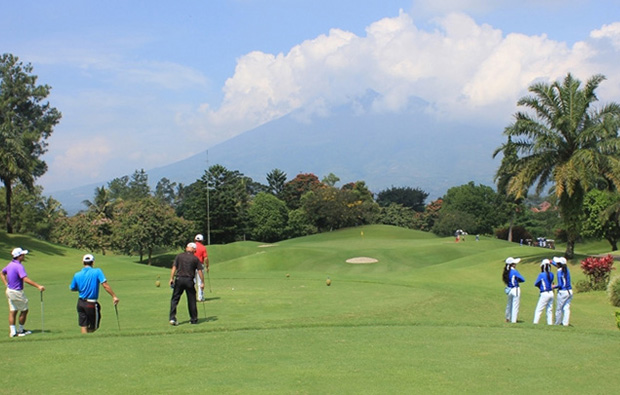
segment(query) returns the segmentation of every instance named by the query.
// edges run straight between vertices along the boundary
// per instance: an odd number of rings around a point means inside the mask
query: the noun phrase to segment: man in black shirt
[[[172,293],[169,321],[171,325],[177,325],[176,315],[178,303],[183,293],[186,293],[187,300],[190,317],[190,323],[195,325],[198,321],[198,316],[196,304],[196,290],[194,284],[194,277],[197,271],[201,281],[200,287],[204,290],[204,279],[202,269],[202,263],[194,254],[196,247],[195,243],[189,243],[184,252],[176,256],[171,270],[170,285],[173,289],[173,295]]]

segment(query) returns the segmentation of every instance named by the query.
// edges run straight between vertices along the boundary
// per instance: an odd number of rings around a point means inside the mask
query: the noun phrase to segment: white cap
[[[557,266],[556,263],[567,264],[567,261],[565,257],[553,257],[553,258],[551,263],[555,266]]]
[[[90,263],[94,262],[94,256],[91,254],[87,254],[83,256],[83,262],[86,263]]]
[[[30,252],[27,250],[22,250],[24,249],[17,247],[19,248],[14,248],[12,251],[12,257],[15,258],[16,258],[22,255],[28,254]]]
[[[189,248],[196,249],[196,247],[197,247],[195,243],[191,242],[187,244],[186,248]]]
[[[202,234],[198,234],[195,236],[195,240],[198,241],[203,241],[204,239],[203,235]]]
[[[540,265],[542,267],[546,265],[549,265],[551,263],[549,259],[543,259]]]
[[[516,258],[510,257],[506,259],[505,263],[509,265],[510,264],[518,264],[521,260],[521,258]]]

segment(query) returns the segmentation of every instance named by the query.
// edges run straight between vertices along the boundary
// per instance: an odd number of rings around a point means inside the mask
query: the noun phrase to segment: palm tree
[[[532,84],[528,90],[533,94],[520,99],[517,105],[529,108],[536,115],[520,112],[515,113],[515,122],[503,131],[510,143],[497,149],[495,154],[515,147],[519,158],[514,162],[513,173],[507,185],[507,192],[517,198],[524,196],[528,189],[536,183],[536,192],[540,193],[549,182],[557,198],[560,212],[567,234],[566,258],[574,258],[574,244],[580,233],[580,216],[583,211],[582,204],[586,192],[603,184],[608,189],[618,189],[620,185],[620,141],[618,134],[620,115],[620,105],[611,102],[599,109],[593,108],[593,103],[598,100],[595,91],[605,77],[601,75],[593,75],[581,89],[581,82],[569,73],[562,82]]]
[[[527,191],[525,189],[519,198],[515,197],[515,194],[508,193],[508,186],[511,179],[516,174],[516,164],[518,160],[517,150],[511,140],[511,137],[508,137],[508,141],[493,153],[494,158],[499,152],[503,152],[503,158],[499,168],[497,171],[494,179],[497,184],[498,195],[504,200],[505,205],[510,217],[510,221],[507,240],[512,243],[513,239],[513,227],[518,213],[522,211],[522,204],[523,200],[526,196]]]
[[[86,200],[82,202],[87,208],[89,212],[94,213],[95,217],[109,219],[111,219],[113,215],[113,206],[114,202],[112,198],[109,190],[104,187],[106,186],[96,187],[95,192],[94,201]]]

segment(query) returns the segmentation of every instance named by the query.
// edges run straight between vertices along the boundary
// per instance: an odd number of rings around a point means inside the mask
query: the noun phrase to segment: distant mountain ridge
[[[230,170],[236,170],[258,182],[266,183],[266,174],[277,168],[286,173],[289,180],[301,173],[313,173],[321,179],[331,172],[340,178],[341,184],[363,180],[374,193],[393,186],[407,186],[421,189],[429,193],[429,200],[443,196],[448,188],[472,181],[492,186],[494,174],[500,162],[492,159],[492,152],[504,141],[500,130],[487,130],[471,125],[438,120],[422,111],[411,111],[405,114],[357,114],[349,108],[342,108],[325,117],[318,117],[303,122],[297,114],[288,115],[258,127],[212,147],[205,151],[169,165],[148,170],[149,183],[154,186],[163,176],[176,183],[190,184],[201,178],[208,166],[219,164]],[[94,189],[103,183],[98,183],[52,194],[70,214],[85,209],[81,202],[94,196]]]

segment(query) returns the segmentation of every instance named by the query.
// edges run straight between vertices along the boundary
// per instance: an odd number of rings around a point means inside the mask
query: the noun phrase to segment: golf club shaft
[[[42,334],[44,331],[44,312],[43,295],[43,291],[40,291],[41,309],[41,322],[42,320],[41,330]]]
[[[119,331],[121,330],[120,325],[118,310],[117,306],[115,303],[114,305],[116,316],[118,329]]]

